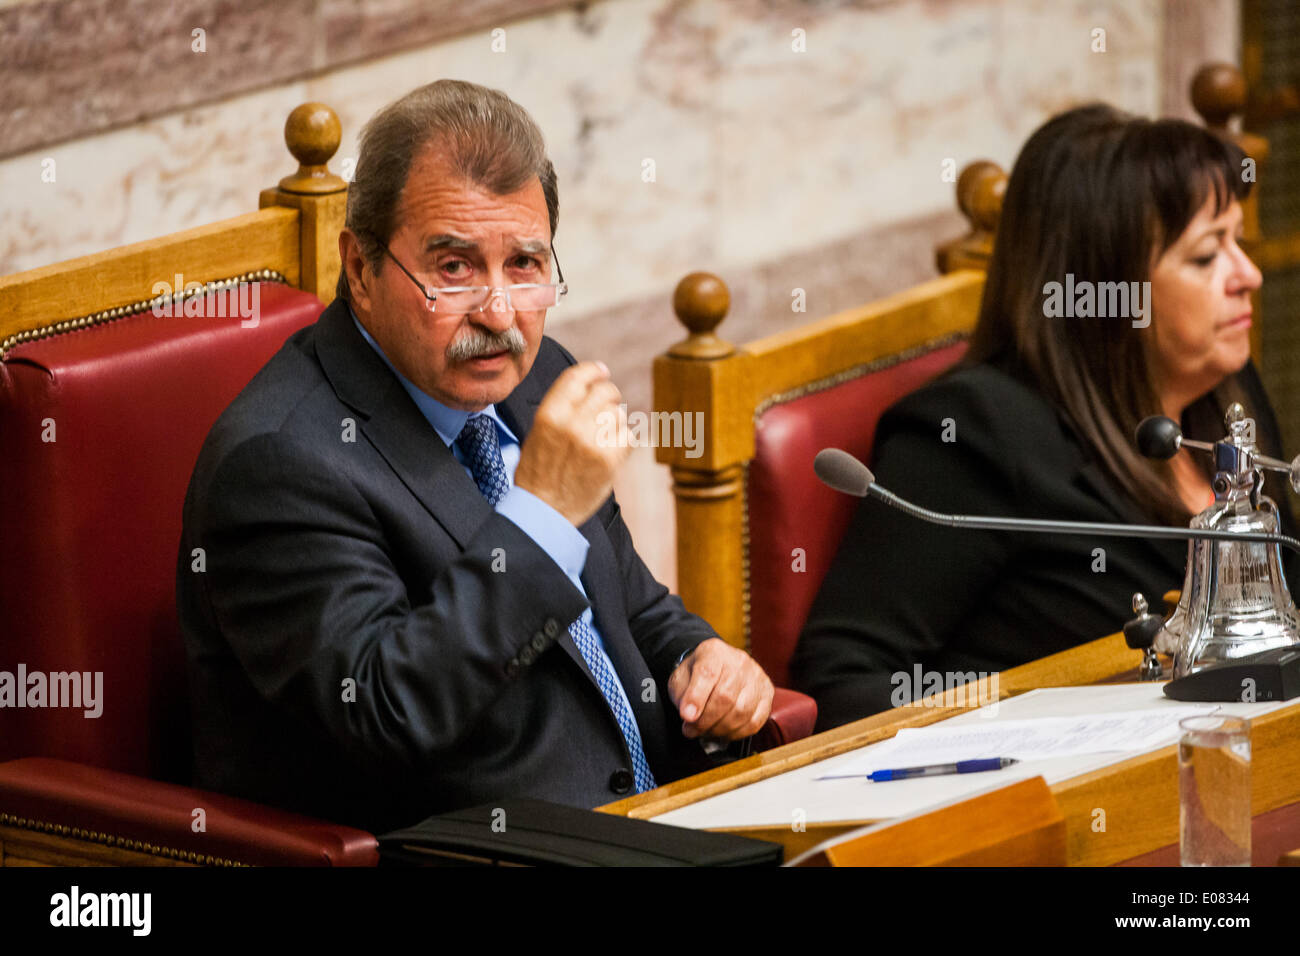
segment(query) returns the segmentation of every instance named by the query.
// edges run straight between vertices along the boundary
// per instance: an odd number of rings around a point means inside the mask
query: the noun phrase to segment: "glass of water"
[[[1224,715],[1207,715],[1183,719],[1178,723],[1182,732],[1179,749],[1180,795],[1180,845],[1182,866],[1249,866],[1251,862],[1251,791],[1250,778],[1251,750],[1248,721],[1244,718]]]

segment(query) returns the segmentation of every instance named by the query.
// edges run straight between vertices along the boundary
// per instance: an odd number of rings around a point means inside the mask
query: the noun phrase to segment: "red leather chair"
[[[690,449],[659,446],[656,458],[671,468],[676,496],[678,589],[688,608],[708,619],[725,639],[748,649],[779,686],[788,681],[788,664],[808,613],[857,502],[822,485],[813,472],[813,458],[822,447],[839,447],[869,461],[876,424],[886,408],[957,361],[975,322],[984,274],[966,270],[928,282],[886,299],[736,347],[714,333],[729,308],[729,293],[721,279],[706,273],[693,273],[679,282],[673,306],[689,336],[655,360],[655,410],[699,415],[699,445]],[[777,694],[786,724],[807,718],[810,733],[817,714],[812,700],[784,689]]]
[[[0,359],[0,456],[10,509],[0,549],[0,671],[103,675],[92,707],[18,707],[0,709],[0,818],[0,838],[17,845],[38,833],[55,840],[72,837],[119,861],[171,860],[292,865],[375,865],[378,843],[371,834],[187,787],[190,771],[189,725],[184,654],[175,607],[175,577],[183,498],[200,446],[217,416],[292,332],[316,319],[322,306],[314,294],[262,281],[257,324],[217,316],[216,295],[206,296],[202,317],[156,315],[149,310],[15,345]]]
[[[801,630],[858,501],[828,488],[814,474],[811,463],[819,450],[836,446],[869,463],[877,424],[886,408],[954,364],[966,351],[966,342],[959,341],[880,360],[862,367],[853,378],[823,388],[809,387],[804,394],[770,405],[756,420],[756,452],[748,467],[747,506],[749,511],[750,651],[777,684],[788,681],[788,666]],[[806,564],[802,572],[792,573],[792,555],[801,548]]]

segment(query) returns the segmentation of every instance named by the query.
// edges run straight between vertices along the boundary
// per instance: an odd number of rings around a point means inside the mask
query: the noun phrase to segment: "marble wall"
[[[291,0],[0,0],[0,156],[5,156],[271,86],[398,50],[423,46],[456,35],[572,4],[568,0]]]
[[[698,269],[719,272],[733,288],[733,311],[721,332],[738,342],[885,294],[932,276],[934,243],[963,231],[944,166],[986,156],[1009,166],[1025,136],[1049,115],[1079,102],[1101,98],[1137,112],[1157,113],[1186,93],[1165,88],[1184,48],[1199,58],[1207,31],[1221,36],[1231,5],[1171,46],[1170,0],[608,0],[572,5],[543,4],[539,15],[481,22],[454,37],[301,75],[69,139],[55,141],[0,158],[0,274],[22,270],[256,209],[258,191],[293,169],[280,135],[285,115],[301,101],[322,100],[339,111],[345,135],[334,169],[348,175],[360,126],[376,109],[417,84],[452,76],[503,89],[530,111],[544,131],[559,174],[562,214],[555,244],[573,293],[551,316],[549,330],[581,356],[606,359],[633,406],[647,406],[651,357],[681,336],[667,303],[679,276]],[[669,582],[673,577],[671,506],[666,475],[645,450],[634,457],[620,486],[625,512],[648,564]],[[373,39],[394,32],[364,4],[319,1],[326,8],[350,7]],[[808,314],[791,313],[791,292],[805,289]],[[148,82],[181,81],[186,60]],[[47,129],[60,118],[42,115],[22,127]],[[41,112],[41,98],[28,92],[26,109]],[[25,5],[6,3],[0,17]]]

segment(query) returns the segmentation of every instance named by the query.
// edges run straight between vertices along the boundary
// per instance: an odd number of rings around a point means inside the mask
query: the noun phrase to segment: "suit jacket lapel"
[[[643,701],[643,680],[653,678],[628,626],[628,610],[624,602],[622,584],[618,576],[616,559],[608,536],[605,532],[598,513],[586,522],[580,529],[591,545],[581,578],[588,595],[600,595],[599,603],[593,602],[593,616],[604,642],[604,646],[636,717],[645,752],[652,757],[659,754],[666,760],[668,755],[668,738],[662,703],[667,694],[667,687],[656,687],[653,701]]]
[[[532,425],[536,412],[544,393],[536,386],[531,373],[503,402],[497,403],[496,410],[502,419],[519,439],[521,444]]]
[[[475,484],[429,424],[395,376],[357,331],[346,303],[338,300],[319,317],[315,347],[323,368],[340,399],[361,415],[360,429],[421,504],[462,548],[492,511]]]
[[[579,529],[589,543],[587,559],[580,577],[588,596],[601,595],[599,606],[592,600],[593,620],[603,640],[605,649],[630,701],[636,700],[640,689],[636,684],[636,675],[645,665],[635,666],[635,661],[629,659],[628,652],[631,642],[627,627],[627,613],[623,605],[621,587],[612,578],[613,557],[598,517],[594,515]],[[622,639],[626,632],[628,636],[626,641]]]

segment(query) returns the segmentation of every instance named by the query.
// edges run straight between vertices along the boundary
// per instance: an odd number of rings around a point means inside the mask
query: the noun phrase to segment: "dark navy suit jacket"
[[[315,324],[293,335],[221,416],[205,441],[187,495],[178,565],[178,601],[191,681],[196,785],[378,831],[409,824],[435,812],[521,795],[589,808],[619,798],[631,786],[631,761],[619,727],[567,629],[588,604],[561,569],[527,534],[493,510],[388,368],[357,332],[345,303],[336,300]],[[683,738],[666,682],[680,656],[716,633],[655,580],[638,557],[613,496],[580,529],[591,544],[582,577],[604,643],[634,710],[650,765],[660,783],[701,768],[699,745]],[[545,337],[532,370],[497,410],[523,442],[546,389],[574,358]],[[195,571],[194,549],[202,549],[203,570]]]

